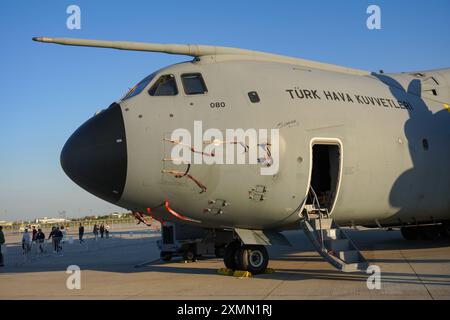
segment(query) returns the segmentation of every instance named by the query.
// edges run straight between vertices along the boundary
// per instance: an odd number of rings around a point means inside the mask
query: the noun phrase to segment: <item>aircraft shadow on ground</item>
[[[9,266],[0,270],[0,274],[40,273],[47,272],[65,272],[68,265],[75,264],[80,266],[81,270],[88,270],[100,272],[129,273],[143,273],[156,272],[193,275],[216,275],[223,278],[217,273],[218,269],[223,267],[221,259],[204,257],[193,263],[180,263],[180,257],[168,262],[164,262],[158,259],[158,254],[155,243],[156,238],[148,238],[146,239],[121,239],[119,243],[111,243],[106,247],[99,247],[85,252],[67,250],[63,257],[48,255],[27,263],[16,266]],[[302,243],[298,246],[273,248],[269,249],[272,258],[272,262],[276,267],[275,273],[258,275],[252,279],[268,279],[288,281],[299,281],[311,279],[359,281],[366,281],[368,276],[366,273],[345,273],[332,269],[309,245],[305,236],[299,232],[294,243]],[[364,251],[378,250],[378,246],[383,250],[392,250],[395,254],[395,258],[368,258],[369,263],[374,264],[380,263],[387,264],[450,264],[450,259],[418,259],[414,258],[400,259],[394,250],[409,250],[446,247],[450,247],[450,241],[434,242],[408,242],[400,238],[397,232],[371,231],[351,231],[355,244]],[[411,272],[382,272],[382,281],[386,283],[423,284],[450,286],[450,274],[419,274],[407,267]],[[153,246],[154,252],[144,257],[140,253],[149,248]],[[361,234],[369,232],[376,235],[375,240],[371,240]],[[276,266],[280,262],[290,263],[290,269]],[[320,269],[311,268],[311,263],[317,264],[321,262]],[[205,265],[211,262],[217,262],[218,266],[212,267]],[[127,255],[120,259],[120,251],[126,251]],[[108,255],[119,255],[112,258]],[[135,250],[135,254],[129,250]]]
[[[302,281],[314,279],[315,280],[329,280],[366,282],[369,275],[364,272],[350,273],[345,273],[335,270],[327,270],[319,269],[315,270],[307,269],[289,269],[277,268],[275,272],[271,274],[264,274],[252,276],[256,280],[262,280],[266,279],[284,281]],[[412,271],[410,273],[400,272],[382,272],[382,283],[404,284],[433,285],[450,286],[450,275],[432,274],[419,274]],[[167,264],[161,264],[149,265],[145,267],[145,272],[158,272],[195,275],[212,275],[217,274],[217,270],[212,268],[208,268],[180,267],[171,265]],[[224,277],[233,277],[231,276],[217,275]]]

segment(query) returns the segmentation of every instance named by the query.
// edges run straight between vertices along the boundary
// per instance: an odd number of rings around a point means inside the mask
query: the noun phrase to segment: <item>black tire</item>
[[[441,235],[441,236],[445,238],[450,239],[450,222],[446,222],[442,224],[440,229]]]
[[[243,252],[243,245],[240,245],[238,249],[236,250],[235,255],[235,260],[236,270],[242,270],[246,271],[247,270],[243,263],[243,258],[242,260]]]
[[[166,252],[162,251],[160,254],[160,256],[161,260],[166,261],[170,261],[172,258],[172,254],[170,252]]]
[[[265,271],[267,267],[269,260],[269,256],[267,251],[265,247],[261,245],[244,245],[239,252],[239,261],[242,266],[243,270],[249,271],[253,274],[259,274]]]
[[[433,241],[437,240],[440,236],[440,230],[439,226],[433,225],[432,226],[428,226],[420,227],[419,230],[419,235],[421,239],[426,240]]]
[[[215,247],[215,256],[218,258],[224,258],[225,254],[225,246],[217,246],[219,247]]]
[[[401,227],[401,233],[404,239],[407,240],[418,240],[419,238],[419,236],[418,227]]]
[[[236,270],[238,267],[236,256],[237,252],[240,248],[240,242],[238,241],[233,241],[226,246],[225,249],[223,260],[224,260],[225,267],[229,269]]]
[[[190,249],[189,249],[183,252],[183,260],[188,261],[195,261],[195,253]]]

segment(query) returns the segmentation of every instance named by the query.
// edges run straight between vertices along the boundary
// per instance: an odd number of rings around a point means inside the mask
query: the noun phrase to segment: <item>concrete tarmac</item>
[[[182,263],[175,258],[172,262],[158,262],[159,254],[156,244],[159,235],[154,233],[140,236],[136,234],[125,236],[113,235],[112,239],[89,240],[83,244],[64,244],[63,256],[55,255],[50,251],[39,256],[32,252],[25,260],[18,248],[9,248],[7,254],[7,266],[0,269],[0,299],[229,299],[450,299],[450,241],[422,242],[404,241],[398,231],[365,230],[361,231],[348,231],[351,238],[362,251],[369,263],[381,267],[381,289],[369,290],[367,286],[368,275],[364,273],[343,273],[335,270],[315,252],[301,231],[285,232],[293,247],[269,247],[270,260],[269,267],[275,269],[275,273],[255,276],[251,278],[239,278],[217,274],[217,270],[223,267],[223,260],[215,258],[203,259],[193,263]],[[78,265],[81,269],[81,289],[68,290],[66,284],[69,275],[65,272],[69,265]]]

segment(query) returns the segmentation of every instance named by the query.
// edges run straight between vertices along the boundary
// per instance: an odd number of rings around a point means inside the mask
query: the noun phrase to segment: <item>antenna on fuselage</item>
[[[236,48],[216,46],[183,44],[163,44],[136,42],[95,40],[86,39],[66,38],[33,37],[34,41],[64,45],[77,46],[108,48],[123,50],[151,52],[158,52],[170,54],[183,55],[191,56],[197,58],[204,56],[233,56],[237,57],[242,56],[252,59],[292,64],[317,69],[350,74],[365,75],[371,74],[368,71],[350,68],[308,60],[256,51]]]

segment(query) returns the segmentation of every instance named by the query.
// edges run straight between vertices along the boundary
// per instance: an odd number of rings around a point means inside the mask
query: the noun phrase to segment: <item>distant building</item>
[[[6,226],[4,227],[8,226],[12,226],[13,224],[13,222],[4,221],[0,221],[0,226]]]
[[[123,214],[117,213],[113,213],[110,215],[114,218],[118,218],[119,219],[123,217]]]
[[[49,218],[45,217],[41,219],[36,219],[35,223],[46,224],[53,224],[69,222],[70,220],[63,218]]]

